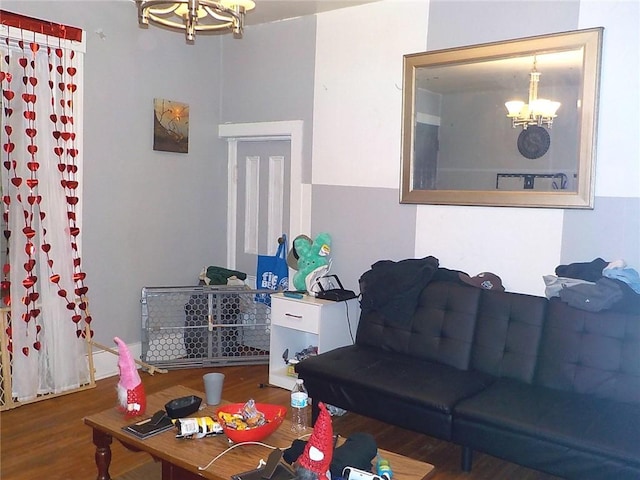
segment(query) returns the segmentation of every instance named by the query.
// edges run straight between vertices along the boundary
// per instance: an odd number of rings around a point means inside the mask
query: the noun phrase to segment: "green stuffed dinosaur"
[[[297,264],[298,270],[294,276],[293,283],[296,290],[307,290],[306,280],[308,275],[320,268],[330,265],[331,239],[329,233],[321,233],[310,243],[306,237],[297,237],[294,241],[294,246],[298,259]]]

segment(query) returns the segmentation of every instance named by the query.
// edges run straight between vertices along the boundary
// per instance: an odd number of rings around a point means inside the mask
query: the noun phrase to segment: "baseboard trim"
[[[108,351],[100,349],[93,350],[93,362],[95,375],[95,379],[98,380],[110,377],[119,374],[118,365],[118,356]],[[127,344],[133,358],[139,359],[141,355],[141,342],[131,344]]]

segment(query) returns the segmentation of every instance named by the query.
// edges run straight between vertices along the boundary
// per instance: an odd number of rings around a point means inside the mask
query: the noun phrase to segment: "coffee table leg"
[[[109,474],[109,468],[111,460],[111,451],[110,446],[112,442],[112,436],[99,430],[95,429],[93,431],[93,442],[96,447],[95,458],[98,474],[95,480],[110,480],[111,478]]]

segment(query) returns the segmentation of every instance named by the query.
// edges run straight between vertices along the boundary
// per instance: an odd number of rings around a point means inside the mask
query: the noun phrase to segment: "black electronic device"
[[[316,298],[338,302],[356,298],[357,296],[353,291],[344,289],[344,288],[336,274],[320,277],[315,284],[320,288],[315,294]]]
[[[165,404],[165,409],[168,416],[173,419],[184,418],[198,411],[202,400],[199,396],[191,395],[174,399]]]
[[[145,439],[173,428],[173,423],[167,414],[162,409],[154,414],[151,418],[146,419],[124,427],[123,430],[138,437],[138,438]]]
[[[231,476],[231,480],[292,480],[295,478],[295,474],[288,466],[281,462],[283,451],[275,448],[269,456],[265,465],[250,471],[237,474]]]

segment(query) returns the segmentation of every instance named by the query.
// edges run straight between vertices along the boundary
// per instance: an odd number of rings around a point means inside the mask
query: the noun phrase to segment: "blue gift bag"
[[[266,255],[258,255],[256,285],[257,289],[265,289],[277,291],[288,290],[288,266],[286,261],[287,249],[287,239],[285,234],[282,234],[282,241],[279,245],[276,254],[272,256]],[[271,297],[269,293],[256,294],[256,301],[271,306]]]

